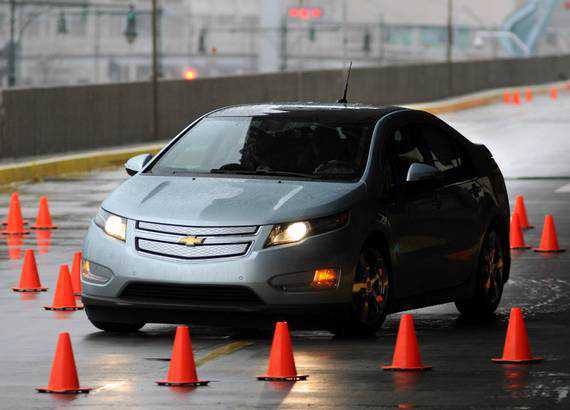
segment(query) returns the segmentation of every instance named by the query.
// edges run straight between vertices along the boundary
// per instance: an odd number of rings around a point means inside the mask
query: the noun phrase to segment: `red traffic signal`
[[[312,8],[300,7],[289,8],[289,17],[298,19],[303,20],[308,20],[321,18],[323,14],[322,8],[316,7]]]

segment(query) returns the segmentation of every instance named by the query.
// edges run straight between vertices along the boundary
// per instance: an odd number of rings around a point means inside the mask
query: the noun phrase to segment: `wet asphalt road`
[[[169,357],[175,327],[167,325],[147,325],[140,334],[125,336],[107,335],[91,326],[82,312],[60,313],[46,312],[41,308],[51,300],[59,263],[71,263],[73,253],[79,250],[88,222],[105,196],[126,177],[122,170],[110,170],[18,186],[25,217],[33,218],[40,194],[48,194],[54,220],[61,227],[48,238],[39,238],[32,233],[20,243],[0,238],[0,371],[0,408],[131,407],[160,408],[183,407],[261,408],[270,407],[297,408],[397,407],[408,408],[519,408],[556,406],[569,407],[570,371],[570,253],[547,255],[525,252],[514,254],[511,279],[506,288],[499,312],[494,319],[483,323],[468,323],[461,319],[452,304],[413,311],[424,363],[434,365],[434,371],[425,373],[385,373],[378,366],[390,363],[397,327],[397,315],[390,318],[376,338],[355,340],[334,339],[326,332],[295,333],[293,340],[298,371],[310,375],[308,381],[291,384],[274,384],[255,381],[255,376],[265,371],[271,339],[267,337],[248,338],[229,329],[191,328],[199,376],[216,382],[197,390],[156,387],[153,382],[166,374],[168,363],[160,359]],[[530,106],[492,106],[450,115],[446,118],[473,140],[485,142],[494,152],[507,176],[570,176],[570,121],[568,117],[570,96],[556,103],[539,98]],[[548,211],[555,216],[561,245],[570,247],[570,179],[508,180],[509,195],[524,194],[530,221],[538,227],[525,235],[529,244],[538,245],[543,216]],[[97,388],[85,397],[36,394],[33,388],[47,383],[58,332],[70,331],[82,385]],[[502,352],[508,310],[513,306],[523,306],[534,353],[546,358],[545,363],[529,366],[508,366],[492,364],[489,360]],[[11,293],[8,289],[17,283],[24,249],[35,248],[42,280],[52,291],[34,296]],[[6,213],[10,189],[0,195],[0,211]]]

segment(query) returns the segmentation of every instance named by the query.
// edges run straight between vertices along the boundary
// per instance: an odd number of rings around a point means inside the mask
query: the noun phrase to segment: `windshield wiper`
[[[268,170],[258,169],[259,170],[227,169],[217,168],[210,170],[210,173],[219,174],[228,174],[251,175],[276,176],[295,177],[299,177],[309,179],[322,179],[322,177],[318,175],[313,175],[302,173],[279,171]]]

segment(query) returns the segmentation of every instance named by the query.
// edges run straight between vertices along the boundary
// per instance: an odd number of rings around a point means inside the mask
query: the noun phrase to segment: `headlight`
[[[302,221],[275,225],[272,230],[264,247],[294,243],[298,242],[308,237],[339,229],[347,225],[349,220],[349,212],[348,211],[335,215],[306,221]]]
[[[96,216],[94,220],[95,224],[101,228],[106,234],[114,238],[124,241],[126,240],[126,234],[127,220],[121,217],[110,213],[101,208]]]

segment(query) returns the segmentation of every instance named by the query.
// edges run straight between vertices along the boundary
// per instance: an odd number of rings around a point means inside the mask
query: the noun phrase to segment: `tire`
[[[364,336],[373,334],[379,330],[384,322],[389,310],[390,294],[390,276],[388,270],[388,264],[383,252],[369,245],[365,245],[360,254],[354,277],[353,284],[352,301],[349,321],[342,323],[336,333],[340,335],[360,335]]]
[[[142,328],[146,324],[142,323],[122,323],[108,322],[96,321],[90,320],[93,325],[97,328],[106,332],[119,333],[131,333],[136,332]]]
[[[477,268],[476,287],[474,295],[470,299],[458,300],[455,304],[460,313],[471,318],[482,318],[493,314],[499,305],[501,300],[505,279],[506,271],[505,247],[497,228],[491,228],[487,233],[480,251],[478,267]]]

